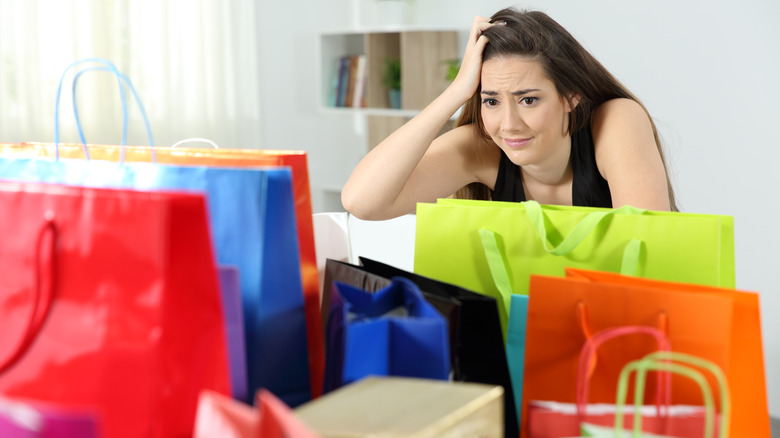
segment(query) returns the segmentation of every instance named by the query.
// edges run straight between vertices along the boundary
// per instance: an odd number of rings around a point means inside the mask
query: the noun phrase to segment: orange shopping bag
[[[602,272],[568,269],[566,278],[532,276],[529,297],[523,399],[523,417],[525,422],[529,400],[553,400],[574,403],[578,355],[583,342],[594,333],[607,328],[626,325],[643,325],[657,327],[668,334],[672,350],[697,356],[712,361],[723,369],[728,379],[733,407],[730,436],[769,436],[769,422],[764,373],[758,294],[721,288],[643,279]],[[609,370],[594,377],[590,399],[593,403],[614,400],[619,367],[629,358],[648,348],[638,341],[613,342],[599,351],[599,366]],[[699,396],[694,385],[688,381],[675,381],[672,403],[696,404]]]
[[[307,327],[312,396],[316,398],[322,393],[324,370],[324,349],[321,317],[320,313],[319,284],[315,251],[310,187],[306,151],[287,150],[180,148],[101,145],[90,144],[86,146],[90,159],[105,161],[149,162],[154,161],[161,164],[232,167],[283,166],[291,168],[300,255],[300,259]],[[38,157],[53,158],[57,152],[60,158],[73,159],[84,159],[86,155],[83,144],[59,144],[57,148],[52,143],[0,143],[0,156],[25,158]]]

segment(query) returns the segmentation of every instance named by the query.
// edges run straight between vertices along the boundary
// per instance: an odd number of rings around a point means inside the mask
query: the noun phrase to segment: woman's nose
[[[505,131],[512,131],[516,130],[523,125],[523,121],[520,113],[517,108],[513,105],[504,105],[503,112],[501,124],[501,129]]]

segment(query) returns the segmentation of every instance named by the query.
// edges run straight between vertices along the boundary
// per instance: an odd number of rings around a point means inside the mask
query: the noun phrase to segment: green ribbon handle
[[[488,266],[494,283],[499,293],[497,299],[500,321],[505,344],[507,332],[509,311],[511,304],[512,287],[511,283],[502,254],[498,247],[496,233],[487,229],[479,229],[479,233]]]
[[[651,371],[669,371],[686,376],[694,380],[701,387],[705,408],[705,437],[714,437],[715,417],[713,395],[706,378],[697,370],[671,361],[683,363],[699,367],[707,370],[714,375],[718,383],[721,401],[721,414],[718,437],[723,438],[728,437],[730,422],[730,395],[725,375],[719,366],[708,360],[688,354],[666,351],[659,351],[649,354],[638,360],[628,363],[621,371],[618,383],[614,429],[615,437],[620,437],[623,430],[623,408],[627,394],[628,382],[631,372],[636,371],[635,384],[633,431],[633,437],[641,437],[641,420],[640,407],[644,394],[646,372]]]
[[[524,205],[529,218],[541,241],[545,250],[550,254],[558,256],[568,254],[572,251],[583,241],[608,217],[616,214],[635,215],[645,214],[646,210],[626,205],[619,208],[593,212],[584,217],[557,247],[550,244],[545,223],[544,213],[541,205],[536,201],[524,201]],[[640,239],[631,239],[624,250],[621,268],[621,274],[635,276],[638,272],[642,251],[644,244]]]
[[[644,241],[637,239],[631,239],[624,249],[620,273],[623,275],[632,276],[637,276],[639,273],[639,269],[641,261],[641,256],[644,246]]]
[[[534,200],[524,202],[528,215],[541,239],[546,251],[553,255],[566,255],[573,250],[594,231],[606,217],[615,214],[630,214],[634,215],[643,214],[646,210],[625,206],[620,208],[593,212],[580,221],[564,240],[556,247],[551,247],[547,235],[543,212],[540,204]],[[497,302],[502,329],[506,340],[506,336],[511,298],[513,291],[511,282],[503,255],[499,248],[496,233],[488,229],[478,229],[479,235],[489,270],[494,283],[498,291]],[[638,274],[644,243],[638,239],[631,239],[624,249],[620,274],[634,276]]]

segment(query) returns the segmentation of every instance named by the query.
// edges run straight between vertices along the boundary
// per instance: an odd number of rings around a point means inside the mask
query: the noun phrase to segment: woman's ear
[[[579,94],[573,94],[569,96],[568,97],[565,102],[566,104],[566,111],[569,112],[573,111],[576,107],[580,101],[581,97]]]

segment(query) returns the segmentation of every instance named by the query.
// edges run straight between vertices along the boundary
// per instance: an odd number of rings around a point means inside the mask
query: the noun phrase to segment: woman
[[[383,220],[414,212],[416,202],[429,202],[458,193],[459,197],[513,201],[533,200],[546,204],[618,207],[626,204],[653,210],[676,210],[656,129],[644,106],[628,91],[563,28],[544,13],[503,9],[490,18],[475,17],[459,73],[449,87],[420,113],[374,148],[356,167],[342,191],[342,202],[346,210],[361,219]],[[456,128],[436,138],[442,127],[465,102],[463,112]]]

